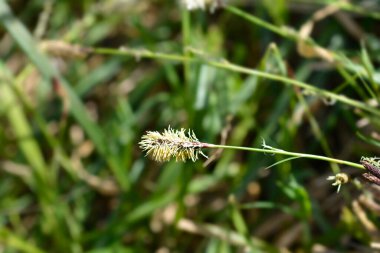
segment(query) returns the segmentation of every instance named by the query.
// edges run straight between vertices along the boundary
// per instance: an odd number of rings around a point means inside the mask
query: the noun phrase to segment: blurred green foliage
[[[207,153],[213,158],[206,167],[205,161],[159,164],[147,159],[137,146],[141,137],[147,129],[160,131],[168,127],[193,129],[200,141],[259,148],[263,139],[273,147],[302,153],[319,154],[357,162],[361,156],[376,156],[379,139],[379,97],[380,7],[377,1],[247,1],[231,2],[214,10],[187,10],[179,2],[122,0],[96,1],[40,1],[0,0],[0,251],[8,253],[19,252],[88,252],[97,253],[120,252],[325,252],[329,250],[363,252],[371,252],[379,235],[376,189],[359,178],[361,170],[328,164],[324,162],[298,159],[279,162],[287,157],[230,150]],[[352,180],[337,193],[326,178],[339,170],[351,175]],[[266,78],[262,75],[232,69],[230,63],[286,79]],[[309,86],[299,86],[285,80],[297,80]],[[328,94],[337,95],[337,101]],[[265,168],[277,162],[276,167]],[[317,19],[316,12],[324,17]]]

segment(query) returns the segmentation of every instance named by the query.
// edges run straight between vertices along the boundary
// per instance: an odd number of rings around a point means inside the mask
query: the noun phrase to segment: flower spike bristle
[[[164,162],[168,161],[172,158],[174,158],[178,161],[184,162],[190,158],[194,163],[198,159],[198,155],[200,154],[207,158],[207,156],[202,153],[201,148],[205,147],[205,143],[199,142],[193,131],[188,130],[186,135],[186,131],[183,127],[181,130],[174,130],[169,126],[167,130],[166,128],[162,134],[156,131],[148,131],[144,136],[143,134],[142,139],[139,143],[140,148],[144,151],[146,151],[146,155],[156,161],[160,162]]]

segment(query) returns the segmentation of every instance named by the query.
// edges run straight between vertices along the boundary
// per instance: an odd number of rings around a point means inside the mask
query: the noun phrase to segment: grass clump
[[[212,252],[310,252],[335,251],[372,252],[379,249],[378,193],[379,161],[376,157],[379,144],[379,44],[378,33],[380,8],[376,1],[357,2],[337,1],[177,1],[175,5],[158,1],[0,1],[0,200],[0,247],[5,252]],[[143,153],[159,162],[150,162]],[[338,187],[338,195],[331,185]]]

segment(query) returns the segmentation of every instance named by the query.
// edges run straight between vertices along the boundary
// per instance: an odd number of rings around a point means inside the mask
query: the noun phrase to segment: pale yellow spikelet
[[[341,185],[346,184],[349,180],[349,178],[347,174],[345,173],[337,173],[336,175],[330,176],[326,179],[333,181],[332,185],[335,186],[337,186],[337,192],[339,192],[341,187]]]
[[[200,142],[192,131],[188,130],[186,135],[186,130],[182,128],[181,130],[175,130],[169,127],[162,133],[155,131],[148,131],[144,136],[143,134],[142,139],[139,143],[140,148],[144,151],[146,151],[146,155],[156,161],[160,162],[164,162],[168,161],[172,158],[174,158],[178,161],[184,162],[190,158],[194,163],[198,159],[198,155],[200,154],[206,157],[201,150],[202,147],[205,147],[205,144]]]

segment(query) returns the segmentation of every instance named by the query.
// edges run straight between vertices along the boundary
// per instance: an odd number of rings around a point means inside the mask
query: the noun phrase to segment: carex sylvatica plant
[[[262,148],[255,148],[239,146],[222,145],[200,142],[193,131],[182,128],[179,130],[172,129],[170,126],[161,133],[157,131],[147,131],[139,143],[140,148],[145,151],[147,156],[158,162],[166,162],[174,158],[178,162],[184,162],[188,160],[195,162],[201,154],[204,158],[208,158],[202,151],[202,149],[232,149],[274,154],[279,154],[289,156],[294,159],[299,158],[306,158],[326,161],[332,163],[340,164],[367,170],[363,175],[364,178],[373,183],[380,185],[380,163],[378,158],[374,158],[362,157],[360,163],[356,163],[324,156],[303,153],[291,152],[269,146],[263,140]],[[332,185],[337,187],[339,192],[341,185],[349,181],[348,175],[344,173],[337,173],[336,175],[330,176],[326,179],[333,181]]]

